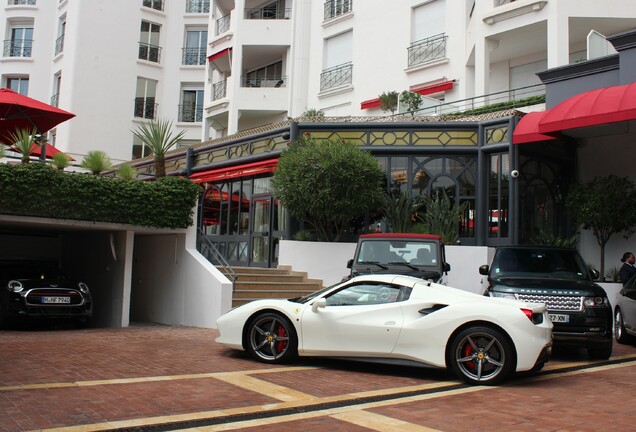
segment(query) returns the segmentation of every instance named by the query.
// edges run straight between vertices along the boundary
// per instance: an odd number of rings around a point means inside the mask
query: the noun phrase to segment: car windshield
[[[30,279],[59,279],[63,277],[59,269],[57,268],[56,263],[48,262],[11,262],[13,263],[2,262],[0,265],[0,279],[4,280],[13,279],[19,280]]]
[[[342,284],[344,282],[339,282],[335,284],[327,287],[326,287],[302,297],[300,297],[288,299],[290,301],[303,304],[308,302],[337,286]]]
[[[413,266],[427,266],[436,267],[438,263],[437,258],[437,244],[434,242],[386,239],[381,240],[367,240],[361,243],[359,254],[357,258],[357,263],[395,264],[397,263],[402,264],[406,263]]]
[[[560,278],[585,280],[589,278],[587,267],[579,255],[574,250],[560,249],[524,248],[513,249],[504,248],[499,250],[494,258],[491,270],[491,277],[498,278],[513,277],[518,278],[522,277],[535,278]]]

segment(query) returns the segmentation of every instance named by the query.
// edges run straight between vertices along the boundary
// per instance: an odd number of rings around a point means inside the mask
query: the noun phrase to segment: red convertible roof
[[[419,239],[436,240],[441,241],[441,236],[433,234],[425,234],[403,233],[372,233],[370,234],[366,234],[360,235],[360,238],[369,239],[378,238],[376,239],[389,238]]]

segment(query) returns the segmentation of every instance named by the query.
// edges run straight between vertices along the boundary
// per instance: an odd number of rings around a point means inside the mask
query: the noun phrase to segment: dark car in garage
[[[0,327],[5,327],[19,320],[54,319],[69,318],[81,324],[85,324],[92,315],[93,303],[90,291],[86,283],[68,278],[64,275],[55,261],[29,260],[0,260]]]

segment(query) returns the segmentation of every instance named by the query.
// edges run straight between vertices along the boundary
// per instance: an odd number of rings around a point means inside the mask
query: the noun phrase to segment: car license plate
[[[66,296],[54,296],[56,297],[48,296],[43,296],[42,299],[42,303],[45,304],[70,304],[71,300],[70,297]]]
[[[569,321],[569,315],[561,314],[549,314],[549,316],[550,320],[554,323],[568,323]]]

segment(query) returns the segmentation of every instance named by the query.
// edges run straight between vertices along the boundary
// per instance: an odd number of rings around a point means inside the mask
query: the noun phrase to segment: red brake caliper
[[[278,335],[279,337],[283,337],[287,336],[287,334],[284,327],[281,324],[278,329]],[[286,345],[287,341],[280,341],[277,346],[277,350],[279,353],[282,352]]]
[[[464,358],[469,357],[472,353],[472,348],[470,344],[468,344],[464,347],[463,352],[463,356]],[[473,361],[469,361],[465,363],[472,369],[475,366]]]

